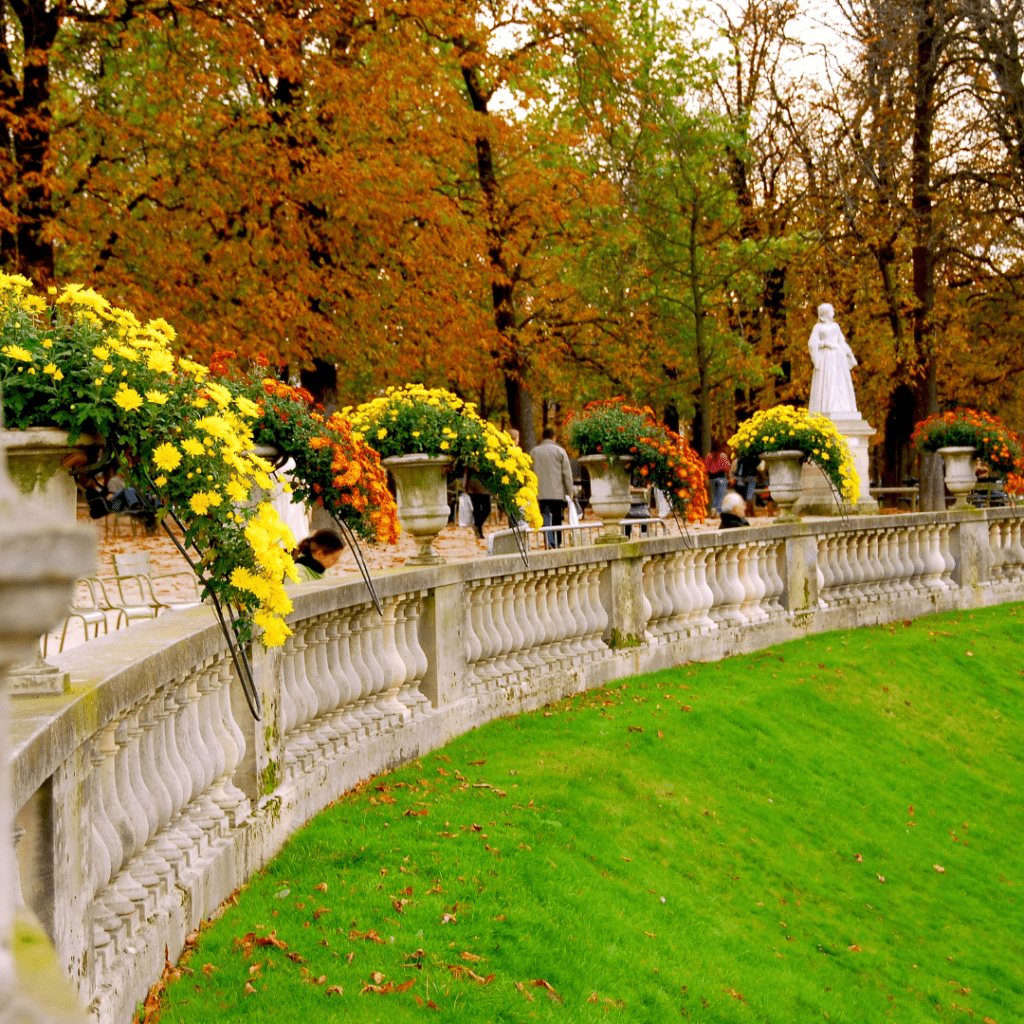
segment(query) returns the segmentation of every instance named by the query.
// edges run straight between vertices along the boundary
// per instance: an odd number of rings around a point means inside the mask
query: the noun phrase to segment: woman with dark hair
[[[306,582],[321,579],[328,568],[333,567],[340,559],[344,546],[342,538],[332,530],[320,530],[300,542],[298,546],[292,553],[299,575],[299,582]]]

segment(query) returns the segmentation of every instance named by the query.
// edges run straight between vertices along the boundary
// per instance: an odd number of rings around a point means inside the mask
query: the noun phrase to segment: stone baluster
[[[998,521],[990,523],[989,532],[991,557],[990,566],[990,578],[994,581],[1001,581],[1003,577],[1006,554],[1002,545],[1002,532],[1003,524]]]
[[[571,654],[574,660],[585,663],[592,660],[592,652],[588,642],[590,631],[590,624],[584,607],[585,593],[585,570],[583,566],[574,566],[570,572],[568,595],[570,612],[575,623],[575,629],[571,645]]]
[[[529,572],[517,574],[514,590],[513,613],[522,633],[522,638],[516,661],[527,675],[542,664],[536,652],[537,638],[537,625],[534,613],[536,605],[535,589],[531,575]]]
[[[711,581],[714,579],[714,561],[715,553],[714,548],[702,548],[694,550],[694,583],[695,605],[691,621],[691,632],[706,633],[718,628],[718,621],[711,616],[716,600],[720,605],[721,595],[719,591],[717,595]]]
[[[420,685],[429,668],[428,658],[421,644],[419,628],[426,591],[422,591],[413,595],[400,606],[398,618],[399,626],[404,632],[405,648],[408,652],[410,660],[410,671],[405,685],[398,697],[410,709],[415,717],[432,713],[431,701],[423,692]]]
[[[284,742],[284,775],[289,778],[299,767],[298,756],[292,741],[296,735],[300,717],[304,709],[297,696],[297,688],[294,677],[294,657],[293,636],[287,636],[281,650],[281,689],[280,693],[282,738]]]
[[[483,587],[478,581],[468,586],[468,602],[466,608],[466,652],[467,666],[474,689],[484,684],[479,671],[483,661],[486,639],[483,632],[481,603]]]
[[[284,656],[291,661],[295,687],[293,694],[300,711],[295,731],[291,739],[297,755],[307,770],[319,759],[320,745],[318,741],[317,718],[319,707],[319,698],[307,675],[306,664],[307,639],[311,625],[307,619],[291,623],[294,634],[291,638],[290,652]]]
[[[340,706],[340,684],[332,672],[328,655],[328,641],[326,615],[312,618],[304,635],[306,646],[304,657],[305,676],[313,691],[317,701],[311,737],[318,747],[326,753],[335,752],[344,745],[343,734],[335,727],[336,713]]]
[[[685,568],[681,552],[672,552],[663,556],[663,579],[665,595],[668,606],[663,626],[663,635],[668,639],[676,639],[684,631],[689,607],[688,595],[686,591]]]
[[[890,596],[897,592],[898,588],[895,568],[889,556],[889,531],[885,529],[879,529],[873,532],[873,544],[872,553],[879,566],[879,589],[882,594]]]
[[[664,631],[665,610],[658,589],[656,578],[663,567],[661,559],[657,557],[649,557],[644,559],[642,569],[643,592],[645,601],[648,636],[656,641]]]
[[[173,887],[181,854],[165,833],[170,821],[172,806],[170,793],[163,780],[161,768],[155,761],[155,742],[156,722],[154,714],[154,698],[149,698],[142,703],[137,718],[137,736],[133,741],[131,756],[131,769],[145,798],[143,804],[147,814],[148,828],[144,861],[159,880],[159,894],[166,895]]]
[[[696,627],[701,599],[696,580],[696,552],[694,548],[688,547],[678,553],[676,561],[677,569],[676,580],[677,586],[678,614],[676,631],[679,637],[689,635]]]
[[[901,528],[894,531],[895,547],[895,557],[900,577],[900,593],[906,595],[914,592],[913,578],[914,574],[914,565],[910,554],[909,545],[910,534],[907,529]]]
[[[862,534],[862,540],[861,549],[863,553],[866,568],[868,588],[866,592],[868,597],[877,598],[885,592],[883,567],[878,556],[878,540],[877,531],[870,530]]]
[[[227,758],[216,723],[220,718],[221,713],[219,696],[220,678],[216,665],[217,659],[211,659],[194,676],[196,691],[194,710],[197,732],[202,744],[204,768],[204,787],[201,800],[208,817],[214,822],[216,833],[223,835],[229,830],[230,823],[225,807],[227,803],[226,794],[218,790],[217,783],[225,774],[227,766]]]
[[[173,838],[170,824],[176,813],[175,796],[180,784],[174,772],[168,768],[164,739],[164,720],[166,713],[163,691],[158,690],[154,697],[145,703],[142,713],[143,734],[140,743],[141,770],[157,810],[158,829],[150,839],[161,858],[169,865],[176,877],[183,857],[182,850]]]
[[[341,661],[339,616],[335,613],[328,613],[322,617],[323,641],[323,657],[326,667],[325,671],[331,678],[335,704],[329,711],[332,730],[337,737],[336,748],[339,751],[354,744],[353,725],[350,719],[350,681]]]
[[[249,798],[235,783],[235,774],[244,756],[246,749],[245,737],[235,718],[231,704],[232,664],[228,657],[223,657],[216,663],[219,686],[216,697],[220,712],[219,719],[222,743],[225,751],[225,768],[223,780],[219,783],[219,789],[224,794],[222,806],[228,816],[230,827],[237,827],[249,817],[251,809]]]
[[[914,566],[913,583],[915,590],[920,592],[927,589],[924,579],[926,571],[925,555],[926,551],[926,539],[924,533],[924,527],[916,526],[910,530],[908,541],[908,551]]]
[[[838,583],[835,593],[835,604],[844,605],[850,602],[854,578],[854,574],[848,554],[847,537],[843,534],[835,533],[830,540],[830,549],[834,542],[834,556],[833,565],[838,577]]]
[[[568,570],[563,567],[556,572],[553,589],[554,605],[557,612],[559,624],[559,632],[557,642],[557,650],[560,662],[569,662],[573,656],[572,645],[576,628],[576,622],[570,611],[568,596],[569,586]]]
[[[391,729],[402,726],[411,717],[409,710],[398,699],[398,694],[406,679],[407,667],[399,655],[396,641],[397,609],[399,598],[394,596],[384,600],[379,630],[376,634],[381,642],[378,657],[383,673],[383,682],[375,703],[376,707],[384,713],[386,726]]]
[[[504,599],[504,579],[496,578],[491,581],[487,594],[491,617],[491,621],[496,637],[496,643],[493,661],[493,668],[498,685],[506,685],[509,681],[508,677],[514,672],[514,663],[510,663],[509,655],[513,647],[513,635],[506,621],[506,609]]]
[[[533,579],[536,598],[536,612],[537,620],[540,626],[540,634],[535,651],[544,666],[551,664],[555,659],[551,646],[556,634],[556,625],[550,613],[548,602],[548,580],[546,574],[541,572],[533,572]]]
[[[924,534],[925,547],[923,553],[925,560],[925,570],[923,582],[926,587],[931,590],[946,589],[941,577],[945,570],[945,563],[940,551],[939,540],[939,532],[936,525],[925,527]]]
[[[723,593],[720,584],[720,566],[724,567],[723,550],[719,548],[708,547],[703,549],[704,557],[704,581],[712,595],[712,600],[706,609],[707,616],[717,625],[724,621],[722,613]]]
[[[166,762],[170,769],[165,775],[173,805],[171,823],[168,834],[182,852],[189,867],[193,867],[205,846],[205,833],[184,813],[191,799],[192,777],[179,746],[182,733],[180,716],[182,711],[176,697],[184,680],[176,680],[167,687],[163,696],[163,709],[157,712],[164,725],[164,747]]]
[[[941,581],[945,589],[954,589],[957,585],[954,580],[954,576],[956,569],[956,560],[952,551],[952,539],[953,525],[948,523],[939,523],[938,528],[939,552],[944,564],[944,568],[941,577]]]
[[[338,660],[344,682],[342,709],[344,713],[344,722],[351,734],[350,743],[357,743],[367,738],[369,718],[360,714],[359,701],[362,687],[361,676],[361,663],[357,660],[356,647],[352,641],[352,633],[353,613],[352,609],[342,609],[333,617],[337,634],[337,646]]]
[[[407,710],[409,719],[417,716],[421,709],[420,702],[413,696],[418,690],[417,682],[418,678],[416,661],[409,646],[407,616],[419,601],[418,593],[413,595],[405,595],[397,600],[395,610],[395,627],[394,634],[395,651],[403,666],[403,680],[396,697]]]
[[[595,660],[604,658],[609,652],[602,640],[604,626],[602,625],[600,594],[600,569],[598,565],[591,564],[582,566],[582,578],[580,594],[583,609],[587,623],[587,632],[585,638],[585,644],[591,658]]]
[[[742,625],[747,623],[746,615],[741,611],[741,606],[747,594],[739,578],[739,549],[737,545],[730,545],[724,549],[718,549],[718,563],[725,570],[718,573],[719,585],[723,594],[721,610],[723,621],[730,625]]]
[[[747,544],[747,579],[752,590],[749,609],[743,609],[751,621],[767,621],[770,617],[770,594],[773,585],[767,574],[767,543],[763,541]]]
[[[832,549],[829,542],[834,539],[834,535],[823,535],[818,537],[817,544],[817,561],[819,576],[819,605],[825,609],[834,603],[837,577],[832,557]]]
[[[382,732],[384,725],[384,713],[374,705],[384,680],[384,673],[376,655],[374,638],[376,610],[369,606],[362,606],[357,616],[360,627],[358,637],[362,663],[365,667],[365,674],[362,678],[362,687],[360,696],[362,709],[372,722],[371,734]]]
[[[490,593],[493,581],[488,578],[479,581],[479,634],[481,642],[481,655],[476,666],[476,672],[479,678],[484,681],[486,689],[493,689],[495,679],[498,673],[494,661],[501,648],[501,637],[494,623]]]
[[[195,800],[203,816],[209,823],[208,829],[211,843],[228,831],[227,815],[212,800],[212,786],[217,776],[218,764],[213,738],[209,728],[210,703],[208,699],[210,688],[207,684],[212,658],[200,669],[190,674],[188,681],[190,728],[190,737],[193,748],[197,753],[202,773],[200,790]]]
[[[852,574],[851,603],[861,603],[871,596],[869,576],[871,571],[866,559],[866,537],[862,534],[848,531],[845,535],[849,560]]]
[[[1012,578],[1018,581],[1024,578],[1024,540],[1022,540],[1021,520],[1015,515],[1010,519],[1006,521],[1006,525],[1010,532],[1010,549],[1012,557],[1010,561]]]
[[[384,652],[383,627],[383,617],[370,605],[366,605],[364,613],[364,620],[369,627],[364,633],[364,645],[369,641],[369,659],[364,656],[364,660],[372,661],[375,666],[372,671],[373,685],[370,697],[371,704],[368,708],[371,714],[375,712],[380,715],[379,728],[383,731],[390,725],[390,716],[384,705],[383,698],[387,689],[392,685],[393,677],[392,667]]]
[[[516,591],[521,578],[520,573],[504,579],[500,589],[500,606],[502,610],[502,620],[511,636],[511,646],[505,657],[505,662],[509,676],[518,679],[526,667],[522,655],[525,645],[525,636],[520,618],[517,613]]]

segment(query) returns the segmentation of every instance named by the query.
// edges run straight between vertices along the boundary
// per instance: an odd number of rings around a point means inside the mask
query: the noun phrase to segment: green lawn
[[[692,664],[589,692],[542,711],[490,724],[346,797],[293,837],[279,858],[200,939],[184,975],[168,986],[163,1021],[453,1021],[788,1022],[967,1021],[1024,1022],[1024,646],[1022,605],[801,640],[716,664]]]

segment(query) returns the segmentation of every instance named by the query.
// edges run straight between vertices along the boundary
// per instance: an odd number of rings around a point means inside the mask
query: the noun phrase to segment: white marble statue
[[[808,406],[809,411],[827,414],[857,414],[857,404],[850,371],[857,361],[839,326],[834,320],[834,309],[829,303],[818,306],[818,321],[810,334],[809,347],[814,369]]]

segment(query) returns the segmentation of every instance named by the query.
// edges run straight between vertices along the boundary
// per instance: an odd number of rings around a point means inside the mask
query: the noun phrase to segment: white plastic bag
[[[663,519],[669,516],[671,512],[671,505],[660,488],[653,488],[656,505],[656,509],[658,517]]]
[[[579,514],[575,500],[572,496],[568,495],[566,497],[568,509],[568,525],[571,527],[579,526]]]
[[[460,493],[458,501],[458,525],[461,527],[469,527],[473,526],[473,504],[470,495],[466,493]]]

